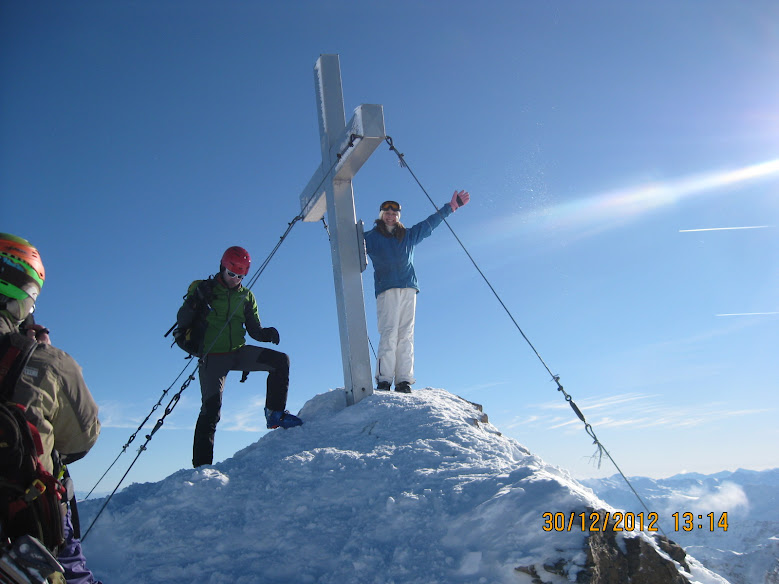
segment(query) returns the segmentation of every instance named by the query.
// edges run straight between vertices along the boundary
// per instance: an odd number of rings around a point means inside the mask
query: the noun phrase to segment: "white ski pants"
[[[416,298],[417,290],[412,288],[392,288],[381,293],[377,298],[377,319],[380,336],[375,377],[378,383],[384,381],[397,384],[403,382],[414,383],[414,331]]]

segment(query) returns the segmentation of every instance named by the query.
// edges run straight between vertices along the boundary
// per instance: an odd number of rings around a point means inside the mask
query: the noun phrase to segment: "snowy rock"
[[[685,560],[686,555],[680,547],[661,536],[653,544],[641,537],[625,538],[625,552],[617,543],[614,531],[592,533],[585,544],[588,549],[587,567],[582,578],[577,578],[577,582],[585,582],[593,584],[619,584],[629,582],[633,584],[685,584],[690,581],[679,573],[679,565],[689,573],[690,569]]]
[[[663,479],[652,479],[644,477],[630,477],[631,482],[639,491],[651,509],[659,513],[666,521],[666,532],[690,554],[708,568],[725,577],[732,584],[779,584],[779,508],[779,469],[751,471],[741,469],[734,472],[725,471],[712,475],[689,473]],[[637,513],[643,510],[622,478],[616,475],[605,479],[589,479],[580,481],[611,505]],[[687,531],[681,528],[671,532],[675,522],[669,520],[674,513],[691,512],[696,519],[699,515],[704,519],[694,522],[694,529]],[[712,512],[717,520],[727,512],[727,531],[716,525],[713,530],[708,523],[708,517]]]

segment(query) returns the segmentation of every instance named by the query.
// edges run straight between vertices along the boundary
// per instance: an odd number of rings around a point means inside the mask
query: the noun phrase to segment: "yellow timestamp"
[[[681,513],[677,512],[672,514],[674,521],[674,530],[677,531],[691,532],[697,529],[703,531],[707,530],[712,532],[719,528],[725,532],[728,530],[728,516],[727,512],[723,512],[717,517],[716,513],[711,512],[707,514],[695,514],[691,512],[685,512]]]
[[[542,530],[549,532],[569,532],[573,531],[590,532],[619,531],[631,531],[635,530],[653,532],[661,531],[658,524],[659,516],[657,512],[639,513],[627,512],[589,511],[580,513],[546,512],[542,514],[543,521]],[[707,529],[712,532],[719,528],[726,532],[728,528],[727,512],[723,512],[717,517],[715,513],[697,515],[691,512],[677,513],[671,514],[674,519],[674,531],[692,531],[696,529]]]

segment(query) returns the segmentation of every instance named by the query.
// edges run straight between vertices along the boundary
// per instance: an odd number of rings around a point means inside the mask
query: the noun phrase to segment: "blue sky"
[[[1,3],[0,12],[0,192],[6,205],[1,228],[27,238],[40,248],[48,274],[36,318],[51,328],[53,342],[76,357],[101,408],[103,434],[91,455],[72,470],[81,489],[91,487],[186,363],[164,337],[190,281],[215,273],[224,248],[242,244],[260,266],[299,209],[298,197],[320,160],[312,67],[320,53],[340,54],[347,117],[361,103],[383,104],[386,129],[438,206],[456,189],[469,189],[472,202],[449,221],[542,357],[563,383],[625,474],[664,477],[680,472],[779,467],[777,413],[779,162],[779,9],[774,2],[597,2],[157,2]],[[591,464],[594,445],[552,381],[449,232],[443,227],[416,250],[420,286],[416,333],[417,387],[440,387],[482,404],[495,425],[545,459],[581,477],[611,475],[615,468]],[[264,326],[276,326],[292,363],[289,409],[296,412],[312,396],[343,385],[329,245],[322,224],[297,224],[254,288]],[[434,210],[389,149],[381,145],[354,180],[357,217],[370,224],[388,197],[403,202],[402,222],[411,225]],[[190,464],[192,431],[200,402],[197,382],[189,388],[129,475],[128,482],[156,480]],[[256,373],[244,384],[229,378],[215,456],[222,461],[263,434],[264,374]],[[377,346],[371,266],[364,279],[369,335]],[[149,430],[143,431],[100,488],[111,489]]]

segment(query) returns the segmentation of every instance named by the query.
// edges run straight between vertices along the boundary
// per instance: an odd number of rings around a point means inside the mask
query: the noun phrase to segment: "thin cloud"
[[[660,402],[659,396],[639,394],[633,394],[626,396],[607,396],[583,400],[578,404],[581,410],[594,429],[628,427],[637,429],[658,428],[686,428],[695,427],[733,418],[763,414],[773,411],[769,408],[758,408],[733,410],[727,403],[712,403],[703,408],[697,403],[684,408],[676,404],[672,408]],[[542,428],[547,430],[564,429],[570,431],[578,431],[582,422],[571,412],[571,416],[561,416],[555,413],[546,414],[542,412],[560,409],[560,403],[551,402],[529,406],[530,411],[526,412],[523,418],[515,418],[507,427],[512,428]],[[637,401],[642,402],[639,410],[634,406]],[[569,407],[568,403],[562,403],[563,408]]]
[[[619,227],[655,211],[694,197],[707,196],[725,192],[737,186],[779,175],[779,158],[734,169],[691,174],[675,178],[647,182],[573,197],[552,205],[546,204],[546,200],[538,207],[522,210],[516,214],[501,215],[481,230],[480,241],[494,243],[526,233],[532,229],[545,234],[554,232],[558,238],[561,232],[567,233],[569,237],[580,239]],[[769,226],[747,226],[747,228],[761,228]]]
[[[758,316],[771,315],[775,315],[779,314],[779,312],[753,312],[751,313],[728,313],[718,314],[715,316],[720,317],[743,316]]]
[[[264,414],[265,396],[258,396],[251,399],[248,404],[241,404],[240,408],[232,408],[223,414],[224,422],[220,428],[225,431],[248,432],[256,432],[265,431],[265,418]]]
[[[634,402],[640,400],[646,400],[654,397],[648,394],[630,393],[629,394],[610,396],[598,398],[586,398],[580,401],[578,405],[583,408],[590,410],[611,407],[622,404]],[[570,409],[570,406],[567,401],[560,400],[558,401],[541,403],[534,406],[546,410]]]
[[[697,232],[714,231],[738,230],[761,229],[771,227],[767,225],[762,225],[760,226],[750,226],[728,227],[705,228],[689,229],[679,230],[679,233]]]
[[[194,423],[192,413],[200,409],[200,398],[191,398],[184,394],[179,400],[170,415],[165,415],[165,406],[167,402],[161,402],[154,408],[149,401],[147,407],[140,403],[130,403],[113,400],[102,400],[98,403],[101,428],[106,429],[138,429],[139,425],[146,419],[141,430],[152,429],[160,419],[165,417],[164,423],[160,426],[159,430],[169,430],[194,429]]]

